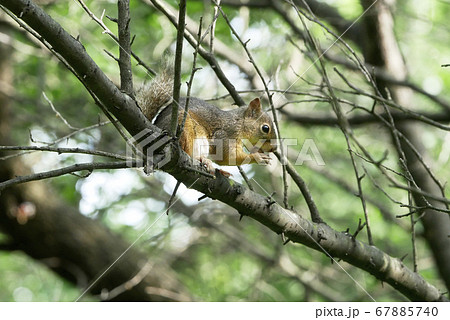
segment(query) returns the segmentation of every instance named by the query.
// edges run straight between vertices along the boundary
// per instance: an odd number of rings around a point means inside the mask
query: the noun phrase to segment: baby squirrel
[[[254,99],[246,106],[227,111],[222,110],[200,99],[190,97],[185,125],[179,141],[182,149],[194,159],[199,160],[201,164],[205,166],[210,173],[214,174],[215,169],[212,165],[212,161],[220,165],[239,165],[249,163],[269,164],[271,159],[265,152],[272,152],[276,150],[274,125],[268,114],[262,111],[259,97]],[[147,85],[137,92],[136,99],[144,114],[150,120],[154,119],[154,124],[164,130],[170,131],[172,94],[173,88],[173,76],[170,70],[165,70],[159,74]],[[181,98],[179,102],[178,125],[182,124],[186,98]],[[218,170],[226,177],[231,176],[227,171]],[[244,152],[244,145],[248,152]]]

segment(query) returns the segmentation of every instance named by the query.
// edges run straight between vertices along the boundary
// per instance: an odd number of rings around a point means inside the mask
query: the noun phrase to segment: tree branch
[[[11,151],[44,151],[55,152],[59,154],[64,153],[71,153],[86,154],[90,155],[106,157],[115,159],[120,160],[128,160],[125,156],[108,152],[97,150],[91,150],[79,148],[64,148],[60,147],[40,146],[0,146],[0,150]],[[21,153],[17,154],[17,156],[24,155]],[[0,161],[1,160],[7,157],[0,157]],[[12,156],[8,156],[9,159]]]
[[[303,179],[297,172],[293,166],[288,160],[284,154],[283,156],[280,152],[276,151],[275,154],[281,163],[286,163],[286,168],[288,172],[300,190],[305,200],[307,205],[310,212],[311,220],[317,223],[325,223],[321,217],[318,209],[313,199],[308,187],[306,183]]]
[[[130,96],[134,96],[133,83],[132,77],[131,62],[131,47],[130,30],[129,26],[131,18],[130,19],[129,4],[129,0],[118,0],[118,23],[119,45],[119,66],[120,70],[121,90]]]
[[[186,0],[179,0],[179,11],[177,32],[176,49],[175,53],[174,70],[173,98],[171,109],[172,109],[171,116],[171,122],[170,131],[172,136],[176,136],[177,132],[179,107],[180,94],[181,84],[181,71],[182,57],[184,34],[185,27],[186,7]]]
[[[365,17],[364,21],[374,40],[371,46],[371,51],[366,54],[366,60],[370,63],[382,67],[400,81],[407,79],[408,70],[394,32],[394,21],[391,9],[386,1],[378,1],[374,6],[372,14]],[[445,198],[445,192],[440,182],[436,179],[423,160],[427,152],[418,129],[413,123],[402,123],[392,129],[392,136],[398,151],[402,166],[408,179],[408,185],[435,195],[440,194]],[[448,214],[430,208],[431,206],[445,210],[449,207],[416,193],[412,193],[416,206],[426,208],[423,212],[419,212],[424,229],[424,236],[430,247],[440,274],[445,283],[448,290],[450,290],[450,244],[450,220]],[[392,99],[402,105],[408,106],[413,100],[412,91],[404,88],[392,86],[387,86]],[[373,6],[368,0],[360,0],[363,7]],[[384,87],[384,82],[379,80],[375,89]],[[399,139],[399,132],[403,138]]]
[[[104,30],[106,34],[108,34],[118,45],[119,43],[119,38],[113,33],[108,28],[103,21],[103,15],[100,19],[93,14],[82,0],[78,0],[81,6],[91,18],[93,20]],[[138,63],[138,65],[142,65],[150,74],[155,75],[156,75],[156,72],[149,67],[130,49],[130,51],[131,55],[135,58]]]
[[[203,59],[208,62],[211,67],[216,74],[217,77],[221,82],[230,94],[238,106],[246,105],[244,101],[236,90],[234,86],[228,79],[225,75],[218,62],[214,55],[209,52],[202,47],[198,45],[198,52]],[[178,29],[178,23],[177,19],[167,6],[166,4],[158,0],[145,0],[146,4],[150,2],[169,19],[172,24]],[[187,30],[185,30],[184,35],[185,39],[190,43],[193,48],[197,48],[197,42],[192,34]]]
[[[335,8],[322,1],[308,0],[306,2],[313,12],[316,15],[326,21],[341,33],[348,29],[352,22],[345,19],[342,16]],[[244,1],[240,0],[222,0],[223,5],[240,7],[245,6],[255,8],[266,8],[275,7],[277,11],[280,9],[279,1],[275,0],[248,0]],[[353,27],[348,32],[348,38],[357,41],[361,41],[361,27],[358,25]],[[295,0],[294,3],[299,7],[306,8],[302,0]]]
[[[297,122],[302,125],[313,126],[336,126],[338,122],[337,118],[331,117],[328,115],[312,115],[304,114],[306,115],[294,114],[284,109],[278,109],[282,114],[286,115],[286,120]],[[441,113],[424,113],[419,115],[396,112],[395,113],[391,113],[392,117],[396,123],[406,121],[421,121],[421,118],[426,118],[433,121],[447,123],[450,121],[450,115]],[[356,126],[380,123],[379,117],[381,117],[388,121],[388,116],[385,114],[379,114],[376,116],[372,114],[365,115],[357,115],[346,118],[351,126]]]
[[[131,164],[127,161],[120,161],[122,162],[100,163],[83,163],[77,164],[62,168],[40,173],[32,174],[24,176],[19,176],[15,178],[0,182],[0,192],[6,188],[18,184],[33,181],[46,179],[60,176],[66,174],[86,170],[90,172],[94,170],[105,169],[118,169],[129,168]],[[137,164],[134,162],[130,163],[133,164]]]

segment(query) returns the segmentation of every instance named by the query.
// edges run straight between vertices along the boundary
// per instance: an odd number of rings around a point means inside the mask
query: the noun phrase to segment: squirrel
[[[198,160],[212,174],[216,173],[211,161],[221,165],[239,165],[249,163],[269,164],[271,159],[267,152],[274,152],[276,148],[276,137],[273,122],[267,113],[262,111],[260,99],[256,98],[251,101],[248,106],[244,106],[231,110],[225,111],[198,98],[189,97],[188,114],[179,141],[181,148],[192,158]],[[142,87],[136,94],[136,100],[144,115],[158,127],[170,132],[171,116],[171,110],[173,87],[173,76],[171,71],[166,68],[153,79],[149,84]],[[180,126],[183,120],[186,98],[180,98],[179,104],[178,125]],[[222,170],[218,171],[223,175],[228,178],[231,174]],[[245,146],[249,153],[244,151]]]

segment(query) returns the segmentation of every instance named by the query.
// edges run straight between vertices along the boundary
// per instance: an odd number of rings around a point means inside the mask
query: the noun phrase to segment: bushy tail
[[[167,65],[169,64],[166,62],[163,71],[154,77],[151,82],[143,86],[136,94],[136,99],[144,114],[150,121],[157,115],[158,111],[172,102],[173,96],[173,69]]]

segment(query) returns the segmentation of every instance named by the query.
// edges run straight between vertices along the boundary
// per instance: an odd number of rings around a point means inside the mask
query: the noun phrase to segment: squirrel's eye
[[[267,134],[267,132],[268,134],[270,130],[270,126],[266,124],[264,124],[261,126],[261,130],[262,132]]]

